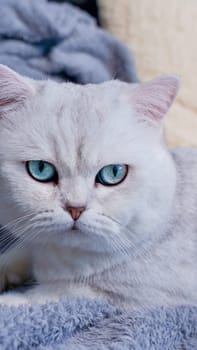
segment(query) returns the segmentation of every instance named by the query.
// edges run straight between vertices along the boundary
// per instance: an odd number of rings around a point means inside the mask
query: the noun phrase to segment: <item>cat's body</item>
[[[1,296],[0,302],[10,303],[10,298],[15,297],[16,303],[52,300],[57,300],[64,295],[97,298],[103,298],[121,306],[136,308],[170,304],[197,303],[197,218],[196,214],[197,202],[197,150],[174,150],[172,158],[163,142],[162,118],[169,108],[178,89],[177,77],[162,77],[152,82],[131,86],[118,82],[111,82],[95,86],[76,86],[72,84],[59,84],[52,82],[33,82],[20,77],[3,67],[0,72],[0,85],[5,97],[0,97],[0,194],[3,199],[0,203],[0,224],[8,229],[23,243],[13,245],[16,252],[25,244],[32,266],[34,275],[39,285],[23,294],[19,293],[6,293]],[[42,160],[54,165],[58,174],[58,179],[45,183],[33,179],[27,171],[27,161]],[[118,164],[125,175],[117,185],[99,182],[100,170],[110,165]],[[13,80],[17,86],[18,96],[13,88]],[[6,266],[4,257],[0,265]],[[108,170],[105,176],[111,176]],[[13,220],[13,224],[7,224]]]

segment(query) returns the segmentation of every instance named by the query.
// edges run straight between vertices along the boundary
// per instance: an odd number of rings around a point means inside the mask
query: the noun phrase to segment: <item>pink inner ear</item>
[[[0,116],[8,112],[16,109],[19,103],[22,103],[26,98],[32,94],[33,90],[29,83],[27,83],[25,79],[7,67],[2,65],[0,65]]]
[[[179,89],[179,80],[177,76],[171,75],[165,75],[151,81],[140,84],[133,90],[132,99],[133,104],[135,109],[139,116],[151,118],[153,120],[159,121],[162,120],[172,104],[176,96]]]

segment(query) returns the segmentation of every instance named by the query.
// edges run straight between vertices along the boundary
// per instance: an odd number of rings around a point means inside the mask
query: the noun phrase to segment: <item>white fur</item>
[[[172,208],[176,184],[176,174],[174,164],[164,144],[163,137],[162,118],[170,106],[177,92],[178,86],[177,78],[173,76],[166,76],[145,84],[132,86],[118,81],[107,82],[99,85],[78,86],[70,83],[60,84],[51,81],[43,82],[26,81],[31,85],[32,93],[27,95],[22,105],[16,105],[14,109],[2,117],[0,121],[0,224],[7,225],[23,242],[22,246],[29,250],[35,276],[40,286],[34,293],[36,301],[44,290],[53,290],[53,298],[64,295],[105,295],[104,291],[99,291],[99,282],[106,270],[112,275],[117,264],[116,272],[127,260],[129,264],[138,264],[139,277],[133,271],[134,279],[147,278],[142,271],[147,254],[163,237],[163,231],[159,234],[159,229],[165,226]],[[54,164],[60,177],[58,184],[38,182],[29,177],[24,162],[41,159]],[[95,176],[101,168],[110,164],[129,164],[128,176],[120,185],[112,187],[95,184]],[[87,208],[76,222],[77,230],[72,230],[73,220],[66,209],[67,205]],[[17,224],[8,224],[23,215],[27,215]],[[153,283],[157,279],[155,273],[148,271]],[[112,293],[116,290],[115,276],[111,283]],[[157,107],[159,112],[158,118],[154,118]],[[128,265],[123,274],[128,275]],[[151,254],[148,260],[155,262]],[[89,282],[94,280],[93,288]],[[63,287],[55,289],[57,284]],[[20,253],[20,247],[15,248]]]

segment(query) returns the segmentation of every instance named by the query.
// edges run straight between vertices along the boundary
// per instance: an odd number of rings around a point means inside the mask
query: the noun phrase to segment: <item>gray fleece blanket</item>
[[[137,75],[134,60],[131,54],[124,44],[119,41],[110,34],[97,26],[94,20],[90,15],[71,5],[67,4],[60,4],[43,0],[0,0],[0,63],[4,64],[24,75],[36,79],[45,79],[49,77],[59,80],[70,80],[77,83],[97,83],[114,78],[129,82],[133,82],[137,81]]]
[[[197,307],[182,306],[171,309],[169,308],[161,308],[141,314],[136,312],[122,312],[109,304],[102,302],[91,301],[79,299],[65,299],[58,303],[54,303],[29,307],[25,306],[16,307],[0,307],[0,350],[28,350],[32,349],[47,350],[150,350],[197,350]]]

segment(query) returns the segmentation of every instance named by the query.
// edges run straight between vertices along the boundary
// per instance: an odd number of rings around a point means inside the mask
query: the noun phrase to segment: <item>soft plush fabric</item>
[[[22,74],[37,79],[44,79],[49,77],[60,80],[70,80],[79,83],[98,83],[112,78],[116,78],[130,82],[137,80],[135,65],[132,57],[125,45],[115,39],[112,35],[97,27],[93,18],[79,9],[71,5],[62,3],[49,2],[45,0],[1,0],[0,7],[0,63],[5,64]]]
[[[121,312],[114,307],[103,302],[97,302],[79,299],[66,299],[58,303],[52,303],[43,305],[12,307],[0,307],[0,350],[28,350],[33,349],[46,350],[108,350],[197,350],[197,308],[188,306],[169,309],[162,308],[144,313]]]
[[[172,108],[166,122],[167,138],[169,146],[197,146],[197,100],[196,96],[197,84],[197,47],[196,43],[197,25],[197,2],[194,0],[147,0],[140,0],[136,1],[126,0],[117,1],[115,4],[113,0],[99,0],[101,11],[101,19],[104,26],[121,39],[132,49],[135,55],[140,77],[143,80],[147,80],[163,73],[177,73],[181,78],[181,89],[175,104]]]
[[[47,0],[50,1],[61,3],[68,3],[73,4],[73,5],[78,7],[87,12],[92,16],[96,18],[98,24],[100,22],[99,17],[99,12],[97,4],[97,0]]]

